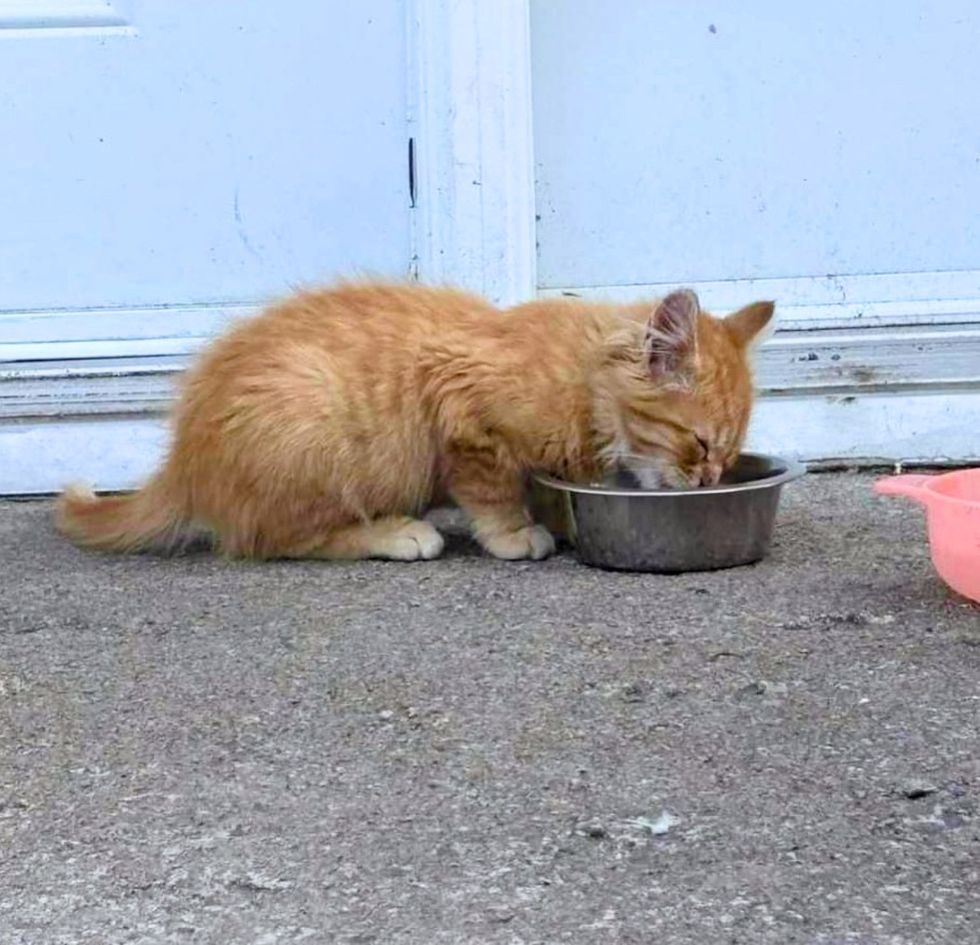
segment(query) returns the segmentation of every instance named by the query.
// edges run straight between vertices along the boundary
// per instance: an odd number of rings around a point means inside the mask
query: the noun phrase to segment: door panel
[[[788,4],[775,0],[693,3],[682,0],[622,0],[611,7],[600,0],[537,0],[531,3],[540,285],[547,288],[857,274],[980,271],[980,111],[970,90],[980,89],[980,58],[976,54],[980,7],[968,0],[932,4],[911,0],[881,5],[832,0],[819,4]]]
[[[259,299],[301,283],[361,269],[404,275],[410,266],[406,149],[405,15],[400,2],[197,3],[190,0],[148,0],[133,4],[46,0],[38,4],[0,2],[0,63],[0,309],[9,311],[151,306]]]

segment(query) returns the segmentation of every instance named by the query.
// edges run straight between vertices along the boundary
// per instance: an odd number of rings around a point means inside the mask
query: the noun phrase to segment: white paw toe
[[[444,538],[433,526],[423,521],[417,521],[409,525],[406,530],[416,544],[418,551],[417,558],[429,560],[438,557],[444,549]]]
[[[407,523],[384,541],[377,556],[395,560],[409,561],[434,559],[440,555],[444,546],[443,536],[434,528],[424,521],[413,521]]]
[[[547,557],[554,553],[556,547],[554,537],[544,526],[536,525],[529,528],[529,542],[531,551],[530,556],[533,560],[539,560]]]
[[[519,560],[524,559],[541,560],[555,551],[555,541],[547,529],[539,525],[524,527],[515,531],[492,536],[486,539],[484,543],[487,550],[496,557],[506,560]]]

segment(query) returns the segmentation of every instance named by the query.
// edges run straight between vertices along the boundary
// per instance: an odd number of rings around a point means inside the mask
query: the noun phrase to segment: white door
[[[66,476],[82,476],[106,488],[130,485],[156,462],[163,433],[158,413],[164,408],[181,358],[226,321],[297,285],[360,272],[405,276],[411,268],[408,126],[407,17],[401,0],[291,0],[281,3],[221,3],[176,0],[0,0],[0,492],[55,490]]]
[[[782,333],[762,352],[758,375],[764,393],[752,435],[757,445],[814,459],[960,460],[980,458],[980,106],[980,6],[974,0],[792,3],[775,0],[616,0],[530,0],[530,49],[536,191],[537,287],[545,295],[579,294],[632,298],[678,284],[694,285],[708,304],[723,309],[760,297],[777,299]]]

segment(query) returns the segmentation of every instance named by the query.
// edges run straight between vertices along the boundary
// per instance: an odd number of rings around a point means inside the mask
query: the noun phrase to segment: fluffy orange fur
[[[164,466],[137,493],[101,498],[82,487],[69,487],[59,500],[55,522],[77,544],[113,551],[171,550],[195,534],[207,533],[222,552],[236,557],[435,558],[444,545],[438,532],[420,517],[432,505],[451,498],[469,514],[475,536],[491,554],[508,559],[544,557],[555,547],[549,533],[530,519],[525,500],[526,475],[534,468],[577,481],[595,476],[614,464],[629,466],[648,484],[691,485],[715,482],[740,451],[753,395],[746,350],[772,316],[772,303],[758,302],[722,320],[701,312],[694,293],[679,291],[658,302],[619,306],[573,300],[532,302],[502,312],[478,297],[449,289],[372,283],[343,285],[293,296],[216,339],[187,374],[173,417],[174,439]]]

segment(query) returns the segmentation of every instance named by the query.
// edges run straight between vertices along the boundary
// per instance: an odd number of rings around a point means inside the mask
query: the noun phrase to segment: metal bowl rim
[[[541,484],[557,490],[571,493],[615,497],[643,497],[686,498],[694,496],[739,493],[779,487],[806,474],[807,470],[804,465],[796,461],[769,454],[750,452],[743,452],[739,456],[763,460],[785,467],[784,471],[774,476],[741,483],[728,484],[692,489],[662,489],[658,490],[636,489],[618,489],[573,483],[540,473],[533,473],[533,478]]]

